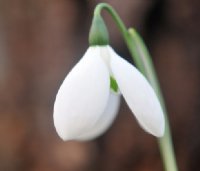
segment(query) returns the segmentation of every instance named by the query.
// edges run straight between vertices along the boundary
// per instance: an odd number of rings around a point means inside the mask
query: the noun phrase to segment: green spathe
[[[109,43],[109,37],[107,29],[105,24],[101,16],[97,14],[97,15],[94,16],[90,30],[89,35],[89,44],[90,46],[103,45],[108,45]]]

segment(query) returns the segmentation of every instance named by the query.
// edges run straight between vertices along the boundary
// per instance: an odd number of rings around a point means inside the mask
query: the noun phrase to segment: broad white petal
[[[110,93],[110,94],[108,102],[106,107],[103,113],[99,119],[93,127],[88,132],[84,132],[84,133],[76,139],[81,140],[88,140],[93,139],[103,134],[111,125],[116,117],[117,114],[119,109],[120,103],[120,94],[118,93],[119,94],[111,92]]]
[[[153,89],[150,85],[149,83],[143,75],[132,65],[125,60],[123,59],[114,52],[110,46],[109,48],[109,52],[111,56],[111,68],[120,90],[127,103],[131,110],[135,115],[138,121],[143,128],[148,132],[156,136],[161,137],[164,133],[164,124],[165,126],[163,112],[159,101]]]
[[[109,96],[109,84],[110,84],[108,71],[104,63],[100,57],[99,47],[90,47],[87,51],[83,57],[67,76],[63,82],[57,94],[54,106],[54,124],[58,134],[62,139],[67,140],[72,140],[87,131],[94,125],[101,116],[107,104]]]

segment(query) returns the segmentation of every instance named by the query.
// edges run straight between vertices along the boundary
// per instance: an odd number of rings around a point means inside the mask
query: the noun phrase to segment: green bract
[[[108,45],[109,43],[109,37],[107,29],[105,24],[101,16],[99,15],[95,15],[93,19],[92,24],[90,29],[89,38],[89,44],[90,46],[103,45]]]

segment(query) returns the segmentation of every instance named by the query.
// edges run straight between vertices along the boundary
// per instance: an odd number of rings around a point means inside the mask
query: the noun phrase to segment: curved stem
[[[133,60],[134,60],[137,67],[146,77],[149,81],[154,89],[159,99],[163,109],[165,116],[165,133],[163,137],[158,139],[158,141],[162,158],[165,168],[166,171],[178,171],[172,142],[170,129],[169,122],[163,96],[161,92],[159,84],[155,70],[150,56],[146,47],[144,43],[140,37],[135,30],[131,29],[128,31],[124,24],[117,13],[116,12],[111,6],[105,3],[101,3],[95,7],[94,15],[100,15],[102,9],[105,9],[111,15],[119,29],[122,34],[125,41],[131,54]]]
[[[141,60],[142,66],[140,69],[150,82],[156,93],[159,99],[163,109],[165,116],[165,133],[163,137],[159,139],[158,140],[159,145],[161,154],[164,162],[165,170],[168,171],[178,171],[177,164],[176,166],[176,161],[173,146],[169,122],[167,115],[167,112],[164,100],[159,84],[155,70],[149,53],[143,41],[139,35],[135,30],[131,28],[129,31],[130,36],[132,39],[132,44],[134,48],[134,52],[133,59],[138,58]],[[137,61],[136,64],[137,66]]]
[[[114,20],[120,31],[123,35],[125,41],[129,39],[130,39],[129,41],[131,41],[131,39],[129,38],[129,34],[124,24],[117,13],[116,12],[111,6],[105,3],[101,3],[97,5],[94,12],[94,15],[100,15],[102,9],[104,9],[111,15]]]

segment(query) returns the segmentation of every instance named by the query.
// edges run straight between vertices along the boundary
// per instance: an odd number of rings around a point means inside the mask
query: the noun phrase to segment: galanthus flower
[[[90,46],[82,58],[69,73],[64,80],[57,94],[54,106],[54,124],[58,134],[64,140],[88,140],[96,138],[105,132],[111,125],[117,115],[120,103],[120,96],[122,95],[138,122],[145,131],[158,137],[162,136],[164,132],[164,117],[162,109],[158,99],[152,87],[143,75],[131,64],[118,55],[109,45],[104,45],[102,46]]]

